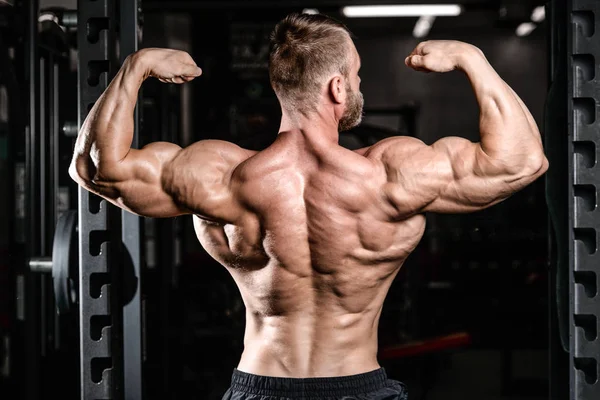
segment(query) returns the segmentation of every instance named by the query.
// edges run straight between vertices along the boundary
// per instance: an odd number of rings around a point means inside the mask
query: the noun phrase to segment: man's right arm
[[[392,138],[381,144],[379,151],[371,149],[372,154],[383,162],[387,175],[387,183],[384,190],[389,200],[395,207],[412,213],[427,212],[455,213],[477,211],[502,201],[531,183],[543,174],[548,168],[548,162],[544,154],[541,137],[536,124],[528,109],[516,94],[493,69],[479,49],[465,43],[450,41],[422,42],[406,60],[408,66],[420,71],[446,72],[456,69],[464,71],[472,84],[480,109],[480,143],[475,143],[456,137],[444,138],[429,146],[413,138]]]

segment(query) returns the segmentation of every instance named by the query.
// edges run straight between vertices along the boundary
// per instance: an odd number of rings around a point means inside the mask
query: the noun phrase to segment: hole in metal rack
[[[597,294],[597,286],[596,273],[589,271],[574,271],[574,277],[575,283],[582,285],[588,298],[594,298]]]
[[[596,162],[596,152],[595,143],[590,141],[579,141],[574,143],[574,148],[573,146],[575,161],[575,165],[580,166],[586,168],[591,168],[595,166]]]
[[[579,97],[573,99],[574,123],[580,122],[585,125],[592,125],[596,120],[596,104],[595,99],[587,97]]]
[[[583,372],[585,376],[586,383],[592,385],[596,383],[598,379],[597,374],[597,361],[593,358],[575,358],[574,361],[575,368]]]
[[[595,315],[574,315],[575,326],[583,329],[586,340],[592,342],[596,340],[598,336],[597,333],[597,319]]]
[[[88,62],[88,76],[87,80],[88,84],[92,87],[98,86],[100,83],[100,78],[102,74],[107,74],[109,70],[110,66],[110,62],[107,60],[96,60]]]
[[[583,244],[586,251],[589,256],[595,253],[597,249],[596,238],[596,230],[592,228],[574,228],[574,238],[576,242],[580,242]]]
[[[101,32],[107,30],[109,27],[109,18],[105,17],[101,17],[97,18],[89,18],[87,25],[87,39],[89,43],[94,44],[99,41]]]
[[[593,11],[572,11],[572,21],[575,26],[575,32],[579,31],[585,37],[589,38],[595,34],[595,17]]]
[[[582,209],[586,212],[590,212],[595,210],[597,206],[597,200],[596,189],[594,185],[584,184],[586,185],[581,184],[577,185],[574,185],[574,192],[576,207]]]
[[[581,79],[582,81],[587,82],[594,80],[596,73],[596,68],[595,57],[590,54],[578,54],[573,56],[573,65],[575,72],[575,76],[577,80]]]
[[[98,299],[101,295],[102,286],[110,284],[111,278],[109,273],[94,273],[90,275],[90,296],[95,299]]]
[[[100,210],[100,205],[103,199],[100,197],[90,192],[86,192],[88,193],[88,210],[93,214],[97,214]]]
[[[94,383],[100,383],[102,380],[102,376],[104,371],[112,367],[112,362],[111,358],[93,358],[91,361],[91,378]]]
[[[103,327],[111,326],[111,315],[95,315],[91,317],[90,324],[91,329],[90,330],[90,338],[95,341],[101,340]]]
[[[101,247],[103,243],[110,241],[110,232],[102,230],[100,231],[91,231],[89,235],[89,249],[90,255],[95,256],[100,255],[101,251]]]

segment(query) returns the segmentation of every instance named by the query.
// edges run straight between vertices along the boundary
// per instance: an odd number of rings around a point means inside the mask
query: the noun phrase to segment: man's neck
[[[282,113],[282,118],[279,133],[290,132],[295,132],[303,137],[306,141],[311,143],[318,147],[325,147],[333,145],[338,145],[339,140],[338,121],[333,115],[322,114],[318,111],[309,115],[297,113],[293,114],[289,113],[284,110]]]

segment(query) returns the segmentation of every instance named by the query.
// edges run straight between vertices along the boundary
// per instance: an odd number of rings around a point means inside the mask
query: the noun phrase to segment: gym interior
[[[120,400],[221,399],[244,346],[245,308],[237,288],[227,271],[209,256],[196,239],[191,217],[159,219],[137,217],[79,188],[67,173],[81,122],[128,55],[142,48],[161,47],[187,51],[204,71],[201,77],[185,85],[164,84],[150,78],[141,86],[135,117],[135,148],[159,140],[186,146],[203,139],[226,140],[259,152],[276,139],[282,111],[268,80],[269,34],[280,19],[292,12],[323,13],[342,21],[351,30],[362,61],[361,78],[365,103],[363,124],[340,135],[340,145],[355,150],[394,135],[411,135],[429,144],[447,135],[478,141],[479,107],[468,80],[461,73],[421,74],[407,68],[403,60],[423,40],[460,40],[479,47],[499,74],[525,102],[540,129],[551,168],[544,177],[499,205],[473,214],[450,215],[428,214],[425,236],[394,281],[384,304],[379,327],[379,361],[390,376],[407,384],[410,399],[419,400],[595,400],[600,398],[600,359],[597,242],[596,183],[597,125],[600,4],[592,0],[442,0],[432,1],[385,0],[0,0],[0,191],[0,327],[0,399],[38,400],[43,398]],[[353,7],[412,5],[459,6],[456,15],[384,15],[355,15]]]

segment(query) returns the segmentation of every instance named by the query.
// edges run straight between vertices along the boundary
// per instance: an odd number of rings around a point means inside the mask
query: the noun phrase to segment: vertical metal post
[[[118,299],[119,291],[116,286],[121,280],[117,277],[120,267],[117,255],[120,230],[118,214],[110,204],[82,188],[79,189],[79,293],[81,399],[86,400],[121,400],[122,387],[120,335],[121,321]],[[116,28],[117,24],[114,0],[78,0],[78,100],[79,104],[78,125],[81,126],[91,107],[104,91],[114,75],[116,66]]]
[[[47,215],[49,208],[47,202],[47,175],[46,175],[48,163],[46,153],[47,146],[46,117],[46,98],[47,92],[46,71],[47,61],[45,57],[40,57],[38,63],[39,63],[38,88],[38,96],[35,100],[39,102],[38,115],[40,123],[37,137],[38,141],[39,167],[38,181],[39,189],[39,201],[38,205],[39,219],[39,225],[40,247],[38,254],[44,255],[48,255],[47,236],[46,238],[48,228],[47,221]],[[47,331],[47,323],[46,304],[48,296],[47,289],[47,276],[40,274],[39,279],[40,288],[38,297],[40,312],[41,356],[45,358],[47,351],[46,347]]]
[[[600,116],[599,112],[600,93],[600,4],[597,0],[568,0],[570,25],[567,31],[568,67],[568,118],[570,139],[568,143],[569,157],[569,244],[570,266],[569,270],[570,328],[570,382],[570,400],[587,400],[600,398],[599,376],[600,372],[600,252],[598,248],[600,229],[600,214],[597,208],[600,185],[600,166],[598,162],[600,141]]]
[[[136,284],[127,286],[134,292],[128,294],[128,301],[123,307],[123,339],[124,345],[123,349],[124,387],[124,400],[142,400],[142,345],[143,335],[142,331],[141,294],[142,277],[140,269],[141,261],[141,218],[126,211],[122,211],[122,237],[125,253],[129,260],[123,264],[125,268],[133,268],[132,275],[126,272],[126,276],[131,276]],[[138,18],[139,4],[138,0],[120,0],[120,56],[122,63],[128,55],[138,50]],[[134,111],[134,133],[132,147],[139,148],[139,109],[137,105]]]
[[[549,36],[548,47],[549,61],[548,65],[549,89],[546,104],[544,130],[546,155],[550,161],[550,168],[546,175],[546,197],[550,218],[549,228],[550,232],[549,239],[549,340],[549,391],[551,400],[563,400],[569,397],[569,299],[569,240],[568,236],[569,226],[569,204],[568,177],[569,173],[567,145],[569,141],[567,124],[568,104],[567,83],[567,42],[566,33],[570,26],[567,22],[566,2],[562,0],[553,0],[546,6]]]
[[[28,88],[28,114],[26,132],[25,167],[25,200],[26,204],[25,219],[27,224],[25,237],[27,241],[26,246],[26,259],[29,260],[32,256],[40,254],[41,248],[41,231],[39,213],[40,207],[39,194],[39,149],[38,145],[39,129],[38,99],[39,94],[38,33],[38,12],[39,4],[38,0],[30,0],[23,3],[24,8],[26,25],[25,37],[26,49],[25,57],[26,77]],[[25,337],[27,360],[26,365],[29,384],[25,385],[26,399],[37,400],[40,395],[41,377],[40,370],[42,345],[41,326],[40,321],[41,313],[39,299],[40,282],[41,277],[28,271],[25,266],[23,290],[20,296],[24,297],[25,307]]]

